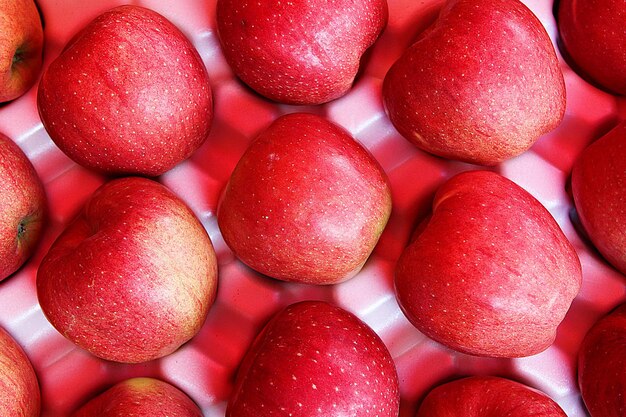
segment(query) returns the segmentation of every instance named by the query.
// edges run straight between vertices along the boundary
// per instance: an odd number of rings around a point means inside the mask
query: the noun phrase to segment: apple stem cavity
[[[26,232],[27,228],[26,227],[26,221],[23,219],[18,225],[18,238],[22,238]]]
[[[24,52],[22,48],[18,48],[13,56],[12,62],[12,66],[13,68],[18,64],[24,61]]]

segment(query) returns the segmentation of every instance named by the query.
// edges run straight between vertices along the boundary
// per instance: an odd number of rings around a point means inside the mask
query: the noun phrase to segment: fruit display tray
[[[388,0],[390,17],[386,30],[364,59],[362,69],[350,93],[322,106],[286,106],[267,101],[244,86],[232,73],[222,55],[215,28],[215,0],[138,0],[130,3],[153,9],[168,18],[186,34],[198,50],[208,70],[214,95],[215,115],[209,139],[190,158],[158,178],[185,201],[198,216],[213,241],[219,260],[219,294],[200,333],[168,357],[147,363],[130,365],[102,361],[70,343],[49,324],[38,305],[36,290],[37,267],[54,240],[79,211],[87,197],[107,179],[74,163],[55,146],[41,124],[36,105],[37,86],[19,99],[0,107],[0,129],[24,150],[44,182],[49,201],[49,219],[37,252],[21,270],[0,284],[0,323],[23,347],[33,363],[42,388],[42,417],[65,417],[90,398],[119,381],[134,376],[154,376],[182,388],[200,407],[206,417],[223,416],[238,364],[256,334],[271,315],[290,303],[308,299],[327,300],[356,314],[380,335],[396,361],[400,382],[402,417],[414,416],[418,402],[433,387],[452,378],[469,375],[499,375],[520,381],[548,393],[570,417],[587,416],[576,383],[576,360],[578,347],[587,330],[598,318],[626,300],[626,278],[608,265],[578,230],[568,185],[571,168],[580,151],[626,116],[626,101],[606,93],[583,81],[558,54],[567,86],[567,112],[559,128],[544,136],[526,153],[492,168],[529,191],[550,211],[578,252],[583,268],[583,286],[561,326],[554,344],[541,354],[519,359],[480,358],[454,352],[423,336],[404,318],[393,293],[394,266],[416,223],[428,212],[434,191],[452,174],[480,167],[438,158],[418,150],[394,130],[382,106],[381,85],[387,70],[409,44],[436,16],[442,0]],[[332,287],[289,284],[261,276],[239,262],[225,244],[218,229],[215,214],[220,193],[240,156],[254,137],[280,115],[298,110],[320,114],[344,127],[375,156],[389,176],[393,197],[393,214],[371,258],[357,277]],[[45,27],[44,67],[50,64],[76,32],[98,14],[125,1],[38,0]],[[544,25],[556,48],[558,36],[551,0],[523,0]]]

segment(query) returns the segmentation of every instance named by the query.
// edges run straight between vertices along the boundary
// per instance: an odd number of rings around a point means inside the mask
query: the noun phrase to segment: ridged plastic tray
[[[596,319],[626,299],[626,278],[610,267],[578,232],[572,220],[573,202],[567,190],[571,166],[582,149],[626,116],[626,102],[586,84],[560,57],[567,88],[567,113],[561,126],[539,140],[531,150],[494,168],[533,194],[551,212],[577,250],[583,266],[584,280],[581,290],[560,328],[555,344],[539,355],[517,359],[487,359],[452,352],[422,335],[402,315],[393,293],[393,273],[395,264],[417,220],[427,212],[434,190],[452,174],[477,167],[434,157],[416,149],[397,133],[385,115],[381,97],[381,83],[388,69],[421,30],[435,17],[442,0],[388,0],[390,12],[389,25],[371,52],[352,90],[345,96],[326,105],[310,107],[281,106],[257,96],[236,79],[223,58],[215,30],[215,0],[76,1],[72,0],[39,0],[45,23],[45,66],[56,57],[73,34],[102,11],[127,2],[157,10],[178,26],[193,41],[208,69],[214,94],[215,116],[210,137],[192,157],[157,179],[185,200],[205,225],[218,254],[220,273],[218,297],[200,333],[176,352],[157,361],[133,366],[99,360],[67,341],[47,322],[37,302],[35,286],[38,265],[56,237],[80,210],[84,201],[107,178],[76,165],[55,146],[41,124],[36,107],[36,86],[16,101],[0,107],[0,130],[16,141],[34,163],[48,193],[50,218],[43,238],[33,258],[13,276],[0,284],[0,323],[20,342],[33,363],[42,389],[43,417],[66,416],[89,398],[121,380],[133,376],[155,376],[172,383],[187,393],[202,409],[206,417],[223,416],[237,366],[254,336],[273,313],[293,302],[306,299],[328,300],[356,314],[381,336],[395,360],[400,378],[402,417],[412,416],[420,399],[436,384],[458,376],[491,374],[509,377],[540,389],[556,400],[570,417],[586,416],[576,384],[576,355],[581,339]],[[218,197],[238,159],[256,134],[281,114],[296,111],[308,111],[320,114],[343,126],[375,155],[389,176],[393,193],[394,212],[376,249],[360,274],[341,285],[321,287],[282,283],[257,274],[237,261],[220,236],[215,216]],[[556,44],[558,36],[551,0],[524,0],[538,17]]]

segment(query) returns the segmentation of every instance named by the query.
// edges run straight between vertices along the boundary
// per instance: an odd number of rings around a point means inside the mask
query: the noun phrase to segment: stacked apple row
[[[430,217],[421,223],[397,264],[394,280],[397,299],[408,319],[424,334],[454,350],[480,356],[517,357],[532,355],[547,349],[580,287],[583,273],[576,252],[547,210],[521,187],[494,172],[479,170],[456,175],[437,190]],[[205,229],[185,203],[160,183],[141,177],[112,179],[94,193],[78,216],[56,240],[38,268],[37,289],[40,306],[51,324],[71,341],[102,359],[127,363],[144,362],[170,354],[198,333],[217,294],[217,258]],[[446,158],[492,166],[522,153],[561,122],[565,109],[565,87],[554,48],[539,20],[518,0],[449,0],[436,20],[391,68],[383,84],[383,100],[390,119],[400,133],[423,150]],[[102,14],[76,35],[44,73],[38,91],[38,108],[45,128],[58,147],[77,163],[108,175],[159,176],[190,156],[208,138],[213,114],[212,92],[206,70],[195,48],[175,26],[154,11],[134,6],[122,6]],[[223,239],[242,262],[272,279],[330,286],[354,277],[367,261],[387,223],[393,206],[387,176],[373,156],[341,127],[313,114],[295,113],[278,118],[253,141],[237,165],[220,199],[217,216]],[[257,337],[240,367],[227,412],[230,417],[274,413],[397,416],[399,404],[398,379],[392,358],[381,339],[352,313],[322,302],[303,302],[280,311]],[[360,57],[386,27],[387,6],[384,0],[369,0],[321,13],[306,2],[268,4],[217,1],[217,25],[225,56],[239,78],[265,98],[288,104],[321,104],[347,94],[358,71]],[[612,265],[626,274],[625,198],[626,124],[621,124],[585,151],[572,171],[572,191],[580,219],[589,238]],[[1,137],[4,219],[8,244],[0,249],[1,279],[10,275],[28,258],[45,224],[45,192],[29,161],[9,138]],[[548,397],[514,382],[495,378],[469,378],[441,386],[428,395],[417,415],[443,415],[454,398],[464,410],[516,410],[522,415],[535,415],[534,404],[547,415],[561,416],[565,413]],[[596,369],[615,369],[617,364],[604,356],[606,331],[594,329],[581,350],[580,381],[584,400],[594,417],[621,415],[619,384],[626,376],[618,371],[608,378]],[[139,400],[149,411],[152,398],[168,398],[181,415],[197,416],[202,414],[182,392],[157,380],[137,379],[120,384],[83,407],[75,416],[103,415],[107,403],[127,397],[117,416]],[[28,406],[10,397],[0,402],[4,416],[31,408],[30,415],[39,415],[37,381],[22,352],[7,337],[8,363],[25,362],[25,397],[34,401]],[[568,15],[579,13],[574,4],[560,2],[564,39],[573,60],[584,46],[575,46],[576,28],[567,27]],[[616,64],[605,87],[622,94],[623,73]],[[494,389],[511,393],[507,404],[489,404],[484,395]],[[282,34],[270,17],[299,23]],[[622,319],[619,310],[596,327]],[[581,59],[580,67],[592,78],[594,73]],[[335,48],[339,38],[346,48]],[[132,239],[124,230],[134,228]]]

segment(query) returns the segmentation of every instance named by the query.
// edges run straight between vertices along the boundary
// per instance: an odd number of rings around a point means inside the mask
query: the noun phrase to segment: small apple
[[[169,416],[174,417],[203,417],[202,412],[194,402],[183,392],[169,383],[153,378],[140,377],[126,380],[119,383],[89,401],[70,417],[124,417],[128,416],[137,417]]]
[[[424,334],[455,350],[475,355],[497,357],[519,357],[533,355],[547,348],[554,340],[557,327],[563,319],[580,287],[582,278],[581,265],[576,252],[548,211],[531,195],[513,182],[495,173],[486,171],[469,171],[455,176],[440,187],[434,197],[432,215],[421,231],[403,252],[397,264],[395,276],[395,289],[401,307],[409,320]]]
[[[386,76],[383,85],[383,98],[389,118],[400,134],[423,150],[442,157],[483,165],[494,165],[524,152],[542,135],[554,129],[562,120],[565,110],[565,84],[556,54],[548,34],[534,14],[518,0],[447,0],[438,18],[393,65]]]
[[[0,133],[0,207],[3,207],[0,211],[0,282],[14,272],[30,257],[40,238],[45,220],[46,204],[46,197],[42,183],[33,166],[21,149],[11,140],[11,139]]]
[[[318,416],[333,417],[349,416],[358,417],[372,416],[385,417],[397,417],[399,410],[399,384],[394,362],[385,345],[375,332],[350,312],[321,301],[305,301],[288,306],[274,316],[257,337],[240,366],[226,412],[226,417],[253,417],[274,415],[308,417]]]
[[[42,24],[38,9],[33,0],[0,0],[0,103],[13,100],[23,95],[36,81],[42,66],[42,54],[44,38]]]
[[[599,252],[614,266],[626,275],[626,122],[622,122],[602,137],[583,150],[573,166],[571,179],[572,193],[577,213],[585,231]]]
[[[183,33],[164,17],[151,10],[131,5],[114,8],[100,15],[77,34],[43,74],[38,93],[39,112],[45,128],[56,145],[73,160],[86,167],[110,174],[138,174],[150,176],[160,175],[191,155],[208,137],[213,114],[212,94],[206,69],[198,53]]]
[[[584,77],[590,79],[605,89],[621,95],[626,95],[626,33],[624,26],[626,19],[626,3],[622,0],[587,0],[583,1],[569,0],[560,0],[558,6],[558,25],[562,49],[573,62],[573,68]]]
[[[41,396],[37,377],[31,363],[23,350],[13,338],[4,329],[0,328],[0,416],[6,416],[35,417],[40,417],[41,400]]]
[[[426,396],[417,413],[416,417],[449,417],[453,416],[474,417],[502,416],[511,417],[568,417],[556,402],[543,393],[520,383],[505,378],[489,376],[475,376],[452,381],[436,387]]]
[[[391,209],[391,195],[386,175],[372,155],[342,128],[319,116],[302,112],[279,117],[251,143],[233,171],[220,200],[217,212],[218,223],[224,240],[240,260],[257,271],[276,279],[314,284],[333,284],[349,279],[360,270],[374,248],[389,218]]]
[[[251,2],[236,0],[218,0],[216,12],[217,28],[224,55],[236,75],[245,83],[262,95],[275,101],[293,104],[321,104],[343,96],[351,87],[358,72],[361,58],[365,51],[372,46],[387,24],[388,12],[386,0],[333,0],[296,0],[290,1],[264,0]]]
[[[589,412],[592,417],[623,417],[626,412],[626,398],[624,394],[626,383],[626,305],[621,305],[595,323],[585,336],[579,348],[578,365],[578,382],[583,400]]]
[[[55,241],[39,267],[37,278],[37,291],[41,308],[52,325],[68,339],[97,356],[108,360],[132,363],[147,361],[167,355],[192,338],[202,326],[216,293],[217,271],[215,252],[205,229],[185,203],[160,183],[142,178],[132,177],[113,180],[100,187],[86,203],[81,213]]]

